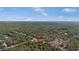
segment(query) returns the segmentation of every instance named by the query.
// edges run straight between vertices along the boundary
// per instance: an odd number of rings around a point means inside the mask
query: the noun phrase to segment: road
[[[15,45],[13,45],[9,47],[5,47],[4,49],[0,49],[0,51],[3,51],[8,49],[13,48],[26,43],[27,42],[23,42]]]

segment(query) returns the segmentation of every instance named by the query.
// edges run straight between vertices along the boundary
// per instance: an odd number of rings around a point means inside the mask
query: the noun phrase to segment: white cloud
[[[8,21],[32,21],[32,18],[30,17],[14,17],[8,16],[8,18],[7,16],[5,20]]]
[[[44,9],[40,7],[34,7],[33,10],[39,14],[43,16],[48,16],[48,15],[45,10],[46,9]]]
[[[75,12],[78,11],[74,8],[64,8],[63,11],[66,12]]]
[[[31,17],[27,17],[27,20],[25,21],[32,21],[32,18]]]
[[[59,16],[53,17],[53,20],[56,21],[63,21],[67,18],[61,15]]]
[[[44,12],[42,12],[41,15],[46,16],[48,16],[48,14]]]
[[[4,20],[5,21],[17,21],[19,20],[15,17],[11,16],[6,16]]]
[[[8,20],[13,18],[11,17],[7,17]]]
[[[72,17],[60,16],[55,16],[57,17],[53,17],[52,20],[54,21],[79,21],[78,18],[79,20],[79,17]]]
[[[33,7],[34,11],[40,12],[38,11],[43,12],[45,11],[43,8],[39,7],[34,7],[34,9]]]
[[[58,16],[55,18],[59,18],[60,19],[65,17],[63,16]]]

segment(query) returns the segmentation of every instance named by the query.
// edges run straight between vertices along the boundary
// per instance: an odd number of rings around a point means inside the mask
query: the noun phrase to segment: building
[[[32,42],[39,43],[43,41],[43,38],[40,36],[35,36],[32,41]]]

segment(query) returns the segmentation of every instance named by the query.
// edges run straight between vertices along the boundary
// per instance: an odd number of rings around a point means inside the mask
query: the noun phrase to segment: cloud
[[[33,21],[31,17],[21,17],[17,16],[15,17],[11,16],[7,16],[7,18],[6,16],[4,20],[7,21]]]
[[[12,17],[7,17],[7,19],[12,19]]]
[[[46,16],[48,16],[48,14],[44,12],[42,12],[41,15]]]
[[[31,17],[27,17],[27,20],[25,21],[32,21],[32,18]]]
[[[45,11],[43,8],[39,7],[34,7],[34,9],[33,7],[34,11],[40,12],[38,11],[43,12]]]
[[[67,18],[61,15],[60,15],[52,18],[54,22],[55,21],[63,21]]]
[[[59,18],[60,19],[65,17],[63,16],[58,16],[55,18]]]
[[[60,16],[55,16],[57,17],[53,17],[52,20],[55,21],[79,21],[79,17],[72,17]]]
[[[66,12],[75,12],[78,11],[74,8],[64,8],[63,11]]]
[[[10,16],[6,16],[4,19],[4,21],[17,21],[16,17]]]
[[[33,10],[39,14],[43,16],[48,16],[48,13],[47,15],[46,10],[40,7],[34,7]]]

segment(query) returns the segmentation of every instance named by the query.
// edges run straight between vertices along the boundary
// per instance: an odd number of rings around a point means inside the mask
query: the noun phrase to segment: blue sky
[[[73,7],[6,7],[2,8],[1,6],[0,11],[0,21],[79,21],[79,8]]]

